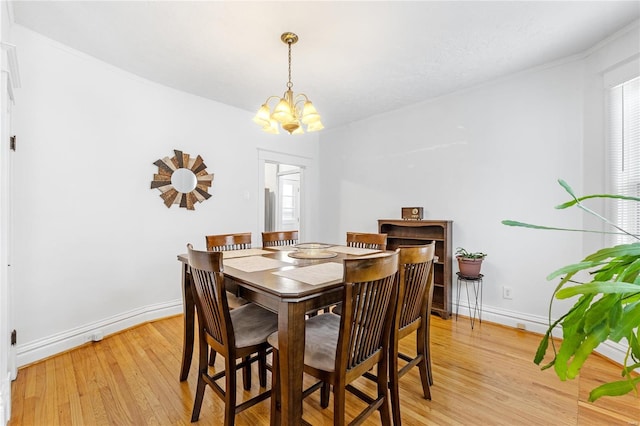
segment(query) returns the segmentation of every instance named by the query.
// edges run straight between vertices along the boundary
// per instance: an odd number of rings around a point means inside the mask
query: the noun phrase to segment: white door
[[[298,230],[300,226],[300,172],[278,174],[278,192],[276,216],[277,230],[283,231],[288,230]]]

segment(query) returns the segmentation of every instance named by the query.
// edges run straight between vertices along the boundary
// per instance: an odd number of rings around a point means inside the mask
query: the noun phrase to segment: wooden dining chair
[[[345,425],[345,396],[348,391],[369,405],[350,424],[358,424],[368,416],[379,410],[383,426],[391,424],[387,375],[391,326],[394,318],[395,306],[398,291],[401,286],[397,285],[398,253],[394,252],[365,258],[344,259],[343,316],[330,313],[314,316],[305,321],[304,372],[320,380],[304,392],[305,397],[321,387],[321,407],[328,407],[330,386],[334,388],[334,425]],[[268,342],[274,347],[272,377],[272,425],[279,422],[280,389],[289,384],[281,384],[279,379],[278,332],[268,337]],[[378,367],[377,394],[373,398],[350,384],[373,367]]]
[[[286,246],[293,245],[298,243],[299,233],[297,230],[292,230],[290,231],[285,231],[263,232],[262,235],[262,241],[263,247]]]
[[[394,425],[401,426],[399,390],[399,379],[416,365],[419,369],[424,398],[431,400],[430,386],[433,382],[431,371],[430,346],[430,315],[433,292],[433,265],[435,253],[435,241],[429,244],[417,246],[399,246],[399,280],[402,284],[399,288],[394,324],[391,331],[389,384]],[[416,356],[412,357],[399,352],[398,347],[399,341],[416,331]],[[403,367],[399,369],[399,358],[407,362]]]
[[[247,249],[251,248],[252,239],[251,232],[245,233],[225,234],[209,235],[205,236],[205,241],[207,250],[216,252]],[[233,309],[241,306],[249,302],[237,294],[239,289],[234,282],[225,278],[225,287],[227,290],[227,300],[230,308]],[[209,364],[214,365],[216,357],[215,351],[211,349]],[[245,387],[250,386],[251,380],[250,371],[245,376]]]
[[[433,293],[433,264],[435,256],[435,242],[426,245],[412,246],[399,246],[399,282],[403,284],[399,291],[391,336],[389,360],[390,367],[389,384],[394,425],[401,425],[399,394],[399,379],[407,373],[413,367],[418,366],[420,372],[421,382],[425,399],[431,399],[430,386],[433,382],[430,353],[430,316]],[[417,356],[413,357],[399,352],[399,341],[416,331],[416,350]],[[344,306],[340,304],[334,308],[333,312],[340,315]],[[367,372],[364,377],[374,380],[378,379],[373,373]],[[399,369],[399,358],[407,363]]]
[[[245,249],[251,248],[252,237],[250,232],[245,233],[226,234],[210,235],[206,235],[206,247],[208,251],[223,251]]]
[[[227,293],[225,289],[221,252],[201,251],[194,250],[191,244],[187,244],[188,255],[194,286],[194,295],[198,317],[199,343],[199,358],[197,387],[191,421],[195,423],[199,418],[205,390],[208,384],[225,403],[224,425],[229,426],[234,424],[236,414],[268,398],[271,393],[269,389],[239,404],[236,403],[236,371],[257,361],[259,366],[259,381],[261,387],[266,387],[266,357],[268,346],[267,337],[277,330],[277,315],[252,303],[230,310],[227,301]],[[215,374],[209,375],[208,355],[209,347],[225,357],[225,369]],[[216,381],[224,377],[225,381],[224,390]],[[237,364],[238,359],[244,360]]]
[[[347,232],[346,237],[347,246],[352,247],[380,250],[386,250],[387,240],[387,234],[363,233]]]

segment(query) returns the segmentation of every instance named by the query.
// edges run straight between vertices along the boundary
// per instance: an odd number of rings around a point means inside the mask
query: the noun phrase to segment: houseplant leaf
[[[597,294],[607,294],[612,293],[616,294],[625,293],[634,293],[640,291],[640,285],[631,283],[609,282],[592,282],[569,287],[565,287],[556,293],[556,297],[559,299],[564,299],[572,297],[579,294],[588,294],[592,293]]]
[[[597,387],[590,392],[589,397],[589,401],[593,402],[603,396],[618,396],[626,394],[634,390],[639,383],[640,385],[640,377],[629,380],[625,380],[607,383]]]

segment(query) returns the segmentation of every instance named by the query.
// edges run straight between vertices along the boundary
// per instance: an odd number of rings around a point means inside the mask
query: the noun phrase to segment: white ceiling
[[[287,46],[280,41],[280,34],[286,31],[296,32],[301,39],[293,48],[292,78],[295,92],[305,92],[317,107],[327,128],[333,127],[459,90],[506,75],[580,53],[639,18],[640,1],[440,1],[388,2],[288,1],[282,2],[202,1],[13,1],[15,22],[71,47],[150,80],[253,112],[271,95],[282,95],[287,81]]]

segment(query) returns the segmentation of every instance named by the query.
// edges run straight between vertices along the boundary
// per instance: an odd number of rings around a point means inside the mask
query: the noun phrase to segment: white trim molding
[[[7,56],[7,63],[8,71],[11,76],[12,88],[20,88],[21,86],[19,71],[16,49],[16,46],[10,43],[4,42],[0,42],[2,49],[6,52]]]
[[[143,307],[102,320],[17,346],[17,363],[18,367],[26,365],[74,348],[93,340],[99,340],[103,337],[149,321],[183,313],[183,306],[182,299]]]

